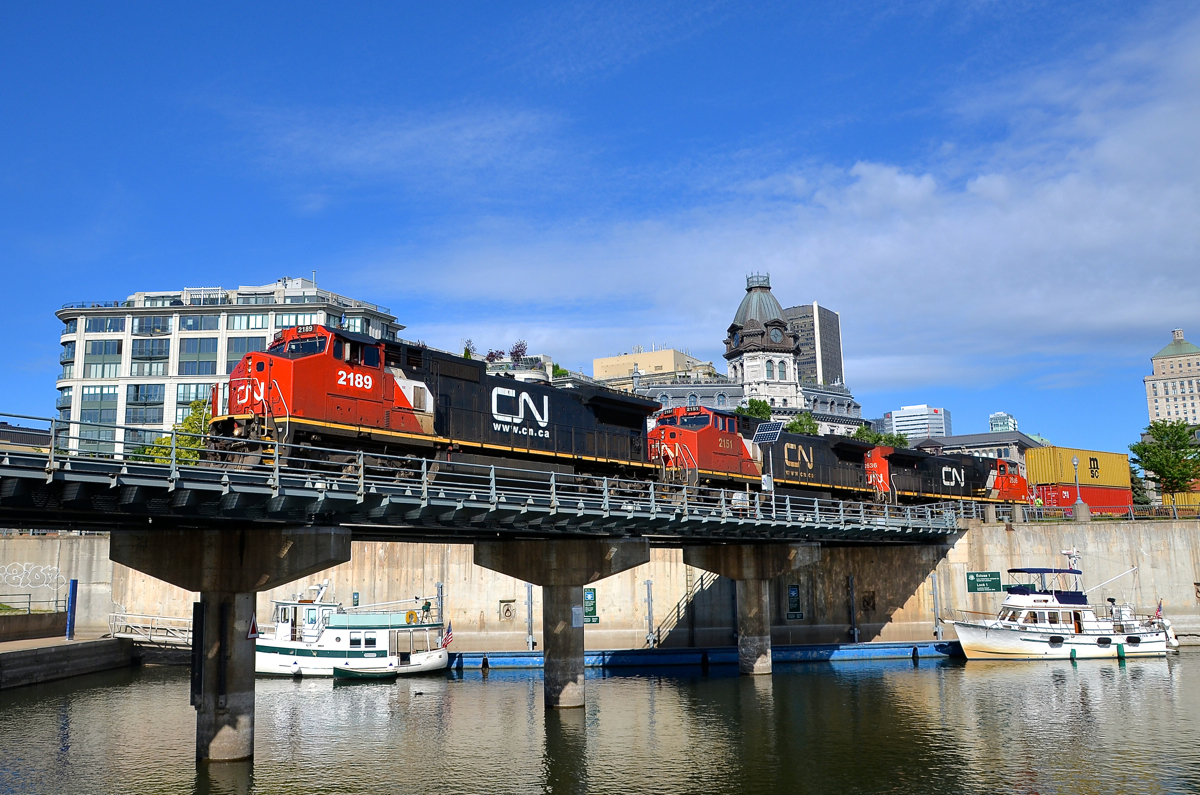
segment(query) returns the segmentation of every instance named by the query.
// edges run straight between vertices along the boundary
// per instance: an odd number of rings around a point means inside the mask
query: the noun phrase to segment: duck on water
[[[1023,576],[1027,581],[1006,587],[1008,593],[996,618],[982,621],[956,620],[949,622],[955,629],[964,652],[969,660],[992,659],[1026,660],[1035,659],[1076,659],[1162,656],[1179,645],[1170,621],[1159,615],[1137,615],[1130,604],[1118,604],[1110,597],[1104,607],[1091,607],[1083,588],[1078,552],[1070,550],[1062,553],[1068,557],[1068,568],[1017,568],[1008,570],[1008,574]]]

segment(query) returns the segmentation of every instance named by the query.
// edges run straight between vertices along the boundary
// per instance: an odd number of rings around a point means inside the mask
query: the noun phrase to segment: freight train
[[[279,443],[288,467],[327,469],[352,464],[362,452],[373,466],[401,466],[406,458],[502,466],[531,470],[749,489],[762,487],[764,474],[771,474],[776,489],[797,495],[914,502],[954,499],[1026,501],[1028,486],[1014,464],[965,456],[932,456],[916,451],[878,447],[846,437],[816,437],[786,434],[769,446],[752,442],[758,419],[697,407],[664,410],[657,402],[594,385],[559,388],[487,374],[486,364],[407,342],[396,343],[314,324],[279,331],[266,351],[249,353],[232,370],[225,399],[215,385],[207,461],[252,466],[274,455]],[[657,423],[647,432],[648,419],[657,414]]]

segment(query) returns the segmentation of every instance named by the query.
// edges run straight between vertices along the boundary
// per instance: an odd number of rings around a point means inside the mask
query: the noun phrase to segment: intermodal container
[[[1031,485],[1054,484],[1075,483],[1075,473],[1071,458],[1077,457],[1079,461],[1078,480],[1081,486],[1091,486],[1130,489],[1130,480],[1128,454],[1048,446],[1026,450],[1025,457],[1027,478]]]
[[[1085,486],[1081,485],[1079,491],[1083,501],[1095,512],[1103,512],[1107,508],[1124,508],[1133,504],[1131,489],[1099,486]],[[1076,502],[1076,488],[1074,482],[1055,484],[1041,484],[1036,487],[1036,493],[1046,507],[1068,507]]]
[[[1163,505],[1191,506],[1200,505],[1200,492],[1191,491],[1164,495]]]

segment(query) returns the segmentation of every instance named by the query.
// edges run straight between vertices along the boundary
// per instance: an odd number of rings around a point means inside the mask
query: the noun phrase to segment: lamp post
[[[1076,491],[1077,497],[1075,503],[1077,505],[1083,503],[1081,498],[1078,471],[1079,460],[1078,456],[1072,456],[1072,463],[1074,468]]]

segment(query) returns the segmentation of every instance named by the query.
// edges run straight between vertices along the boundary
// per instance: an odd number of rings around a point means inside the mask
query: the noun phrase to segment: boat
[[[949,622],[955,629],[967,660],[1002,659],[1013,660],[1160,657],[1179,645],[1170,621],[1160,616],[1137,615],[1132,606],[1109,598],[1105,607],[1091,607],[1082,584],[1082,572],[1078,567],[1078,552],[1071,550],[1063,553],[1068,556],[1068,568],[1016,568],[1007,570],[1011,577],[1028,579],[1006,587],[1008,593],[995,619],[981,621],[955,620]]]
[[[440,585],[437,596],[344,608],[339,602],[325,600],[329,595],[329,580],[309,587],[310,597],[296,593],[291,600],[273,600],[272,624],[263,626],[256,641],[256,674],[275,676],[335,676],[335,669],[340,669],[339,678],[386,678],[446,669],[449,659],[442,622],[442,597]]]
[[[382,667],[353,667],[348,664],[342,666],[334,666],[332,673],[335,682],[345,681],[350,682],[385,681],[394,681],[400,675],[394,666]]]

